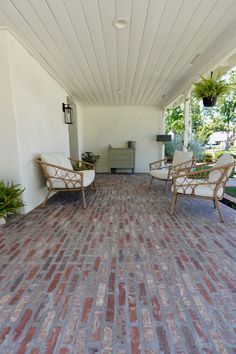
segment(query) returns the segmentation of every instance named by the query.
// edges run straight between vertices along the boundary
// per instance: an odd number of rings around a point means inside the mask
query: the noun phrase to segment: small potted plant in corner
[[[96,163],[100,157],[101,156],[93,154],[93,152],[84,152],[82,155],[82,161],[85,162],[92,164],[96,164]],[[73,169],[78,171],[88,169],[92,169],[92,166],[86,165],[81,164],[81,162],[75,162],[73,165]]]
[[[204,76],[201,76],[201,80],[198,82],[194,83],[195,86],[193,92],[193,96],[199,100],[202,99],[203,101],[203,105],[206,107],[211,107],[215,105],[217,100],[217,97],[225,95],[229,93],[234,86],[235,85],[227,83],[224,79],[221,79],[221,74],[219,74],[215,77],[213,77],[213,72],[211,72],[211,74],[209,78],[205,78]]]
[[[82,161],[93,164],[96,164],[100,157],[101,156],[93,154],[93,152],[84,152],[82,155]]]
[[[15,215],[15,216],[20,214],[19,209],[25,205],[21,199],[21,196],[24,190],[19,187],[21,186],[10,183],[6,183],[6,184],[2,181],[0,181],[0,225],[1,225],[5,224],[8,216],[11,215]]]

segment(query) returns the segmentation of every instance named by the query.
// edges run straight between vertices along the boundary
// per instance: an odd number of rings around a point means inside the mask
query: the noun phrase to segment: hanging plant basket
[[[235,87],[235,83],[228,83],[223,79],[221,78],[220,74],[216,75],[214,78],[213,73],[212,71],[210,77],[206,78],[203,76],[201,76],[201,80],[195,83],[194,84],[193,95],[196,99],[201,100],[203,101],[203,105],[206,107],[211,107],[215,105],[216,105],[217,96],[218,97],[220,97],[229,94]]]
[[[211,97],[204,97],[202,98],[204,107],[212,107],[216,105],[217,97],[218,96],[215,96]]]

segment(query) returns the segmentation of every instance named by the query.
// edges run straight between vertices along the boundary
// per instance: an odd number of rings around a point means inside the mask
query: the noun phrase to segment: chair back
[[[72,165],[70,160],[68,158],[64,153],[42,153],[41,156],[41,160],[46,163],[56,165],[61,167],[64,168],[72,169]]]
[[[191,151],[177,151],[177,149],[174,153],[172,164],[172,166],[178,165],[187,161],[191,160],[193,157],[193,152]]]
[[[226,169],[228,170],[226,172],[223,168],[218,170],[212,171],[210,172],[209,177],[209,182],[216,182],[221,178],[224,173],[225,175],[224,180],[227,180],[229,177],[234,167],[233,165]],[[214,168],[219,168],[225,166],[223,165],[228,165],[233,163],[234,161],[234,159],[232,155],[228,154],[225,154],[218,158],[214,166]]]

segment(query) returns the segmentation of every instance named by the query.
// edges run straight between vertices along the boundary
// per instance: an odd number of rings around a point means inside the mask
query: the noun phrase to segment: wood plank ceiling
[[[160,105],[163,100],[167,102],[179,93],[183,87],[204,70],[214,65],[218,54],[225,55],[224,49],[228,51],[235,49],[236,43],[232,44],[232,39],[236,34],[236,0],[231,0],[0,0],[0,26],[7,27],[24,43],[37,59],[64,88],[83,105]],[[123,30],[114,28],[112,24],[115,18],[126,18],[129,22],[129,26]]]

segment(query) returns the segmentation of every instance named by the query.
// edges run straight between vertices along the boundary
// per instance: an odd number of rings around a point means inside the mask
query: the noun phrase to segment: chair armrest
[[[167,162],[167,158],[165,158],[163,159],[149,163],[149,169],[151,170],[160,169],[165,167],[169,167],[169,164]]]
[[[95,171],[95,164],[90,163],[80,160],[69,158],[71,161],[73,163],[79,167],[79,168],[83,168],[84,165],[86,170],[86,167],[90,167],[90,169],[94,169]]]
[[[223,188],[228,178],[228,177],[227,173],[229,169],[234,167],[235,165],[236,167],[236,160],[232,163],[216,167],[214,167],[207,169],[203,169],[196,171],[189,171],[188,169],[184,169],[176,170],[174,175],[173,176],[172,180],[174,185],[176,184],[177,179],[181,178],[183,179],[182,183],[177,185],[179,185],[186,186],[191,184],[192,185],[212,185],[216,186],[217,189],[222,186]],[[220,173],[218,179],[210,181],[209,180],[209,174],[214,171],[219,171]]]

